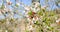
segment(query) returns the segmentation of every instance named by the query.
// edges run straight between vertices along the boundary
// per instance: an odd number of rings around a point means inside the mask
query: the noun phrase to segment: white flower
[[[28,21],[32,21],[28,18],[27,19]]]
[[[37,8],[36,11],[39,11],[40,9],[41,8]]]
[[[54,18],[57,19],[57,17]]]
[[[22,12],[25,13],[25,11]]]
[[[7,30],[4,32],[9,32]]]
[[[33,28],[32,25],[29,25],[28,28],[30,30],[34,29]]]
[[[26,15],[24,15],[28,18],[30,16]]]
[[[37,15],[34,19],[33,17],[33,21],[38,20],[38,19]]]
[[[56,23],[60,22],[60,19],[59,19],[55,21],[58,22]]]
[[[39,20],[37,16],[36,20]]]
[[[45,6],[41,7],[41,9],[44,9],[48,7],[49,6]]]
[[[4,10],[5,12],[12,11],[12,9],[4,8]]]
[[[34,10],[32,11],[37,12],[35,8],[32,9]]]
[[[25,10],[29,11],[30,9],[30,7],[25,7]]]
[[[6,8],[4,8],[4,11],[6,12],[10,11]]]
[[[33,24],[36,23],[37,20],[40,20],[37,18],[33,18],[32,22]]]
[[[33,21],[37,19],[33,18]]]
[[[32,23],[34,24],[36,20],[37,19],[33,18]]]
[[[48,25],[47,28],[49,28]]]
[[[30,7],[31,10],[33,10],[33,7]]]
[[[45,9],[45,7],[41,7],[41,9]]]
[[[10,0],[6,0],[6,2],[10,2]]]
[[[37,2],[35,3],[35,7],[37,7],[41,4],[38,2]]]
[[[28,12],[25,12],[25,16],[28,18],[29,17]]]
[[[17,3],[18,7],[20,4],[21,3]]]

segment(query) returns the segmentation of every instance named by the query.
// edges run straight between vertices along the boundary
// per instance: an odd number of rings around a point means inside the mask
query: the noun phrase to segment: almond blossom
[[[58,24],[60,24],[60,19],[57,19],[56,22]]]
[[[29,25],[28,28],[30,30],[34,29],[33,28],[32,25]]]
[[[10,2],[10,0],[6,0],[6,2]]]
[[[30,9],[30,7],[25,7],[25,10],[29,11]]]

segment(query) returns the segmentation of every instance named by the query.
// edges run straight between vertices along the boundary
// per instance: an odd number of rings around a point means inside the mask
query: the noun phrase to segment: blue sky
[[[50,9],[55,9],[56,7],[56,5],[54,5],[54,1],[56,0],[51,0],[53,1],[49,1],[50,8],[49,6]],[[31,5],[31,0],[19,0],[19,2],[22,2],[27,5]],[[40,0],[40,2],[42,6],[46,5],[45,0]],[[15,0],[9,0],[12,2],[15,4]],[[1,0],[0,0],[0,6],[2,2]]]
[[[56,8],[56,5],[54,3],[55,0],[50,1],[48,2],[50,6],[49,9],[51,10],[52,8],[52,10]],[[31,5],[31,0],[23,0],[21,1],[27,5]],[[40,4],[43,6],[46,5],[45,0],[40,0]]]
[[[56,5],[54,3],[55,0],[51,0],[53,1],[49,1],[48,3],[50,6],[51,7],[47,8],[51,10],[52,8],[52,10],[56,8]],[[19,2],[22,2],[27,5],[31,5],[31,0],[19,0]],[[45,6],[46,5],[45,0],[40,0],[40,4],[43,6]],[[2,15],[0,15],[0,19],[3,19],[5,17]],[[15,0],[9,0],[14,4],[15,4]],[[13,16],[16,18],[18,17],[19,19],[19,16],[17,15]],[[2,2],[2,1],[3,0],[0,0],[0,6]]]

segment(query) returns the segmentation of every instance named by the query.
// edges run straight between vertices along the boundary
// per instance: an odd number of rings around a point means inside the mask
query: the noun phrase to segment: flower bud
[[[7,2],[8,5],[11,5],[13,3],[11,2]]]

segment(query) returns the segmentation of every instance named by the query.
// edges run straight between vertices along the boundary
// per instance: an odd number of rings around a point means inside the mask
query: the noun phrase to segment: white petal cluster
[[[29,25],[28,28],[30,30],[34,29],[33,28],[32,25]]]
[[[6,29],[5,32],[8,32]]]
[[[19,3],[15,3],[19,6],[21,4]]]
[[[6,2],[10,2],[10,0],[6,0]]]
[[[41,9],[45,9],[49,7],[47,6],[42,6]]]
[[[30,7],[25,7],[25,10],[29,11],[30,9]]]
[[[60,22],[60,19],[59,19],[55,21],[58,22],[56,23]]]
[[[41,4],[39,2],[35,2],[35,7],[39,7],[37,6]]]
[[[36,8],[32,8],[33,12],[37,12],[37,9]]]

